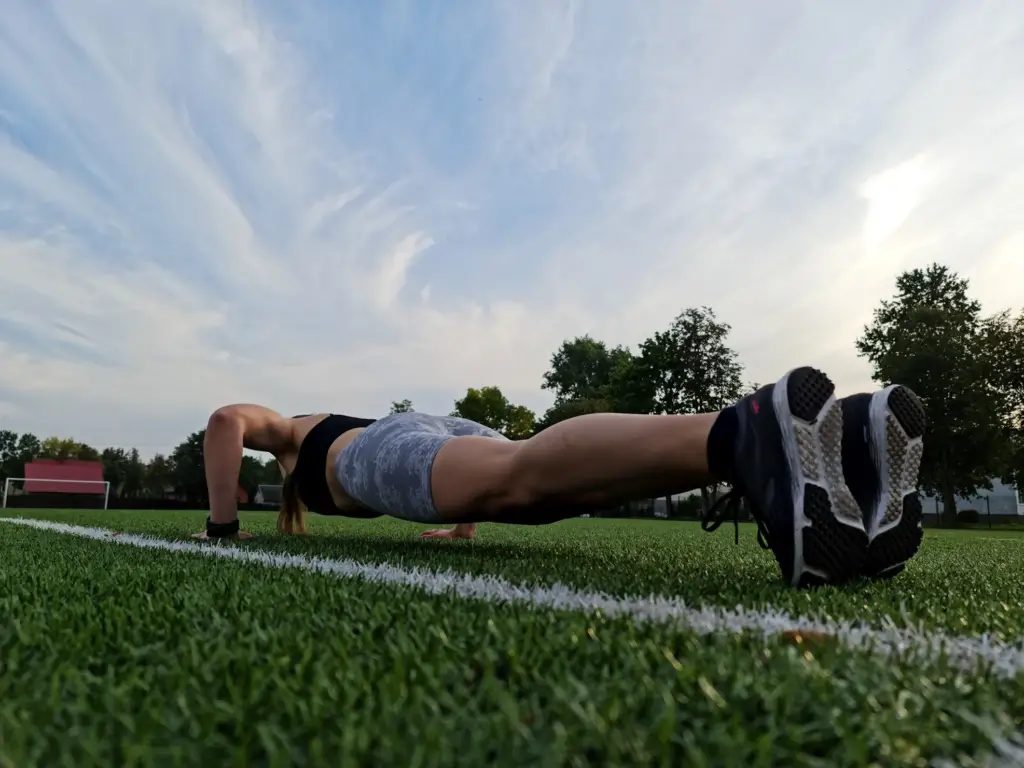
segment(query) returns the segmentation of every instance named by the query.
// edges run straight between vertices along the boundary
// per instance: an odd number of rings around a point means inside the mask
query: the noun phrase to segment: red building
[[[47,493],[92,494],[103,495],[105,491],[102,462],[96,461],[86,461],[74,459],[59,460],[37,458],[25,464],[25,479],[24,490],[28,493]]]

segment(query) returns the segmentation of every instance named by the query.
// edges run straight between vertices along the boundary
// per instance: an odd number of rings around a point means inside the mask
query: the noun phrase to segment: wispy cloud
[[[712,304],[729,323],[751,379],[764,380],[804,361],[826,366],[845,389],[868,385],[865,366],[854,355],[852,341],[898,270],[940,259],[973,279],[976,292],[992,310],[1022,302],[1024,177],[1013,172],[1024,156],[1024,11],[1011,4],[873,3],[837,7],[802,3],[647,3],[641,13],[612,2],[413,3],[256,2],[10,1],[0,28],[0,406],[5,425],[109,444],[171,445],[220,403],[259,400],[289,412],[323,408],[374,415],[404,396],[427,410],[446,411],[464,387],[494,383],[535,408],[547,403],[538,386],[549,355],[563,337],[588,331],[616,343],[636,343],[687,305]]]

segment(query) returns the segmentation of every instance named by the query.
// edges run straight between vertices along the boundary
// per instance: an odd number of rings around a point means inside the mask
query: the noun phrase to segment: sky
[[[71,437],[98,446],[138,446],[144,454],[169,451],[221,404],[255,401],[288,414],[323,411],[378,417],[395,400],[410,398],[418,410],[445,414],[469,386],[498,385],[512,400],[542,412],[552,402],[540,380],[561,340],[586,333],[612,344],[637,345],[687,307],[708,305],[728,324],[748,381],[767,382],[804,363],[827,370],[842,394],[873,386],[853,343],[900,271],[940,261],[965,276],[989,313],[1024,302],[1024,5],[936,0],[861,3],[563,0],[305,0],[246,2],[239,0],[5,0],[0,35],[0,428]]]

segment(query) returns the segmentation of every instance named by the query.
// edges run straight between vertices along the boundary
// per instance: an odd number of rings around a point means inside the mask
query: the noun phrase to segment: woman
[[[211,508],[206,530],[196,538],[251,537],[239,530],[235,497],[243,447],[273,453],[286,473],[278,528],[284,532],[305,531],[305,508],[320,514],[360,517],[390,516],[421,523],[454,523],[452,530],[427,532],[434,537],[472,536],[477,522],[543,524],[618,505],[629,500],[659,498],[720,482],[733,487],[705,516],[705,529],[714,530],[745,496],[765,547],[771,548],[789,585],[841,583],[861,575],[895,574],[914,553],[920,542],[920,506],[915,493],[925,413],[913,392],[897,385],[867,396],[869,407],[848,408],[844,441],[844,408],[825,373],[806,367],[797,369],[717,413],[686,415],[589,414],[560,422],[528,439],[514,442],[473,421],[411,412],[390,415],[378,420],[324,414],[289,418],[257,405],[233,405],[216,410],[209,420],[204,447]],[[844,480],[843,462],[857,471]]]

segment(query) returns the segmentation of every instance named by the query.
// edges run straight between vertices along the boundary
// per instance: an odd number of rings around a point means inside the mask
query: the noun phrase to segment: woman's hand
[[[214,541],[220,538],[221,539],[246,540],[254,538],[254,534],[250,532],[242,530],[237,531],[235,534],[224,537],[210,537],[205,530],[191,535],[192,539]]]
[[[450,529],[431,529],[421,532],[421,537],[426,538],[460,538],[467,539],[475,537],[476,528],[476,524],[459,524]]]

